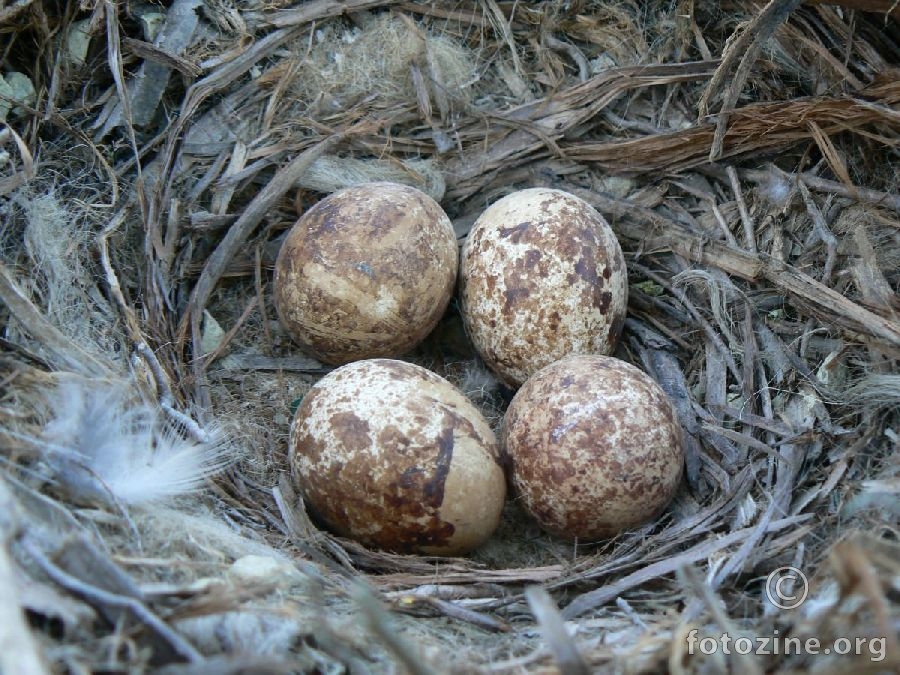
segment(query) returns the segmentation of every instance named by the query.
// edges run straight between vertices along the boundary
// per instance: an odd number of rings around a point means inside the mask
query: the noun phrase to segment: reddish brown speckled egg
[[[348,364],[329,373],[308,392],[298,408],[291,429],[289,455],[292,475],[311,512],[333,531],[372,547],[398,552],[453,555],[469,552],[489,538],[498,524],[505,497],[506,485],[495,434],[480,413],[458,389],[441,377],[417,365],[388,359],[373,359]]]
[[[512,483],[525,509],[550,533],[582,541],[610,537],[623,530],[643,524],[657,516],[672,499],[679,483],[684,459],[681,432],[672,404],[659,386],[638,368],[612,357],[596,355],[571,355],[540,370],[521,387],[514,397],[505,416],[502,435],[502,448],[510,469]]]
[[[624,321],[627,302],[627,275],[622,251],[609,225],[595,209],[578,197],[557,189],[536,188],[517,191],[495,202],[477,219],[464,246],[460,268],[461,285],[460,294],[462,314],[469,337],[489,368],[510,386],[518,386],[537,370],[570,353],[610,354],[615,349]]]
[[[329,195],[306,212],[293,226],[282,245],[275,265],[274,298],[280,321],[292,338],[314,356],[327,363],[340,364],[364,358],[400,356],[419,343],[437,324],[452,295],[458,268],[458,247],[452,224],[439,205],[431,197],[412,187],[386,182],[377,182],[350,187]]]

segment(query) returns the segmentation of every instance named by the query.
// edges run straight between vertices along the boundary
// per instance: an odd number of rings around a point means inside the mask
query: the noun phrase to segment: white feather
[[[206,479],[232,462],[234,452],[220,428],[209,433],[207,442],[199,443],[183,437],[165,421],[157,408],[138,399],[126,382],[67,381],[57,387],[49,399],[54,416],[43,430],[42,439],[47,463],[55,470],[57,479],[73,494],[84,499],[132,505],[159,501],[198,490]]]
[[[794,191],[790,176],[772,167],[769,171],[766,177],[759,185],[760,192],[771,204],[777,207],[786,207],[789,203]]]

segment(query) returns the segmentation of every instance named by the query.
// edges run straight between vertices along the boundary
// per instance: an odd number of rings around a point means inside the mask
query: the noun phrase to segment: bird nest
[[[0,351],[0,672],[284,673],[890,672],[900,667],[900,544],[898,540],[900,287],[900,27],[896,3],[885,1],[658,2],[461,0],[457,2],[175,0],[171,3],[0,1]],[[332,535],[311,521],[286,472],[288,426],[298,401],[328,368],[297,351],[274,317],[271,272],[282,237],[299,215],[328,192],[375,179],[416,185],[442,203],[461,241],[482,209],[515,188],[558,187],[585,199],[609,220],[625,252],[629,276],[628,320],[616,355],[648,372],[671,397],[685,434],[686,477],[673,503],[658,520],[607,541],[566,543],[541,532],[510,501],[496,536],[467,559],[388,554]],[[457,383],[498,428],[509,396],[478,360],[452,307],[436,330],[409,358]]]

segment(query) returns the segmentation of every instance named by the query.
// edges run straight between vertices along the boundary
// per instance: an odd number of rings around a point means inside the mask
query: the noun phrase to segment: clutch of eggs
[[[417,365],[389,359],[373,359],[351,363],[332,371],[311,388],[298,407],[291,429],[289,456],[292,476],[311,513],[333,531],[369,546],[397,552],[451,555],[467,553],[488,539],[498,525],[507,490],[495,435],[480,413],[459,390],[442,377]]]
[[[477,219],[465,243],[460,264],[460,304],[467,333],[487,366],[506,384],[516,388],[537,370],[570,353],[609,354],[614,350],[624,322],[627,302],[627,275],[622,251],[609,225],[593,207],[575,195],[557,189],[536,188],[517,191],[495,202]]]
[[[646,374],[634,366],[613,357],[597,355],[570,355],[540,370],[519,389],[508,408],[503,424],[502,445],[511,483],[522,506],[546,530],[562,537],[587,541],[610,537],[621,531],[650,521],[666,507],[679,486],[684,458],[681,430],[672,405],[663,390]]]
[[[281,323],[296,342],[321,361],[337,365],[360,359],[403,355],[420,342],[436,325],[450,301],[458,270],[458,246],[451,222],[436,201],[413,187],[385,182],[376,182],[349,187],[329,195],[303,214],[285,237],[275,264],[274,299]]]

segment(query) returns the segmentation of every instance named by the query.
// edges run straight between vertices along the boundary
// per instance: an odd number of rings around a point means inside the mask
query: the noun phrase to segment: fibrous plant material
[[[900,128],[900,114],[895,110],[900,98],[900,83],[886,87],[878,87],[872,99],[863,91],[858,99],[817,98],[779,103],[763,103],[746,106],[729,114],[729,124],[725,127],[720,158],[742,157],[752,153],[769,153],[785,149],[798,142],[812,138],[817,132],[830,135],[845,131],[861,130],[870,125],[874,128],[884,127],[891,130],[886,140]],[[715,134],[714,124],[702,123],[691,129],[660,134],[629,140],[604,143],[580,143],[564,147],[564,152],[574,160],[587,161],[609,170],[646,172],[664,169],[676,171],[699,166],[709,161],[702,153],[710,145]]]
[[[445,193],[445,183],[442,173],[433,160],[423,159],[411,159],[397,162],[372,158],[368,159],[349,157],[325,156],[316,160],[298,181],[298,186],[314,191],[329,194],[344,188],[365,183],[383,181],[408,185],[417,188],[439,203]]]
[[[378,16],[356,15],[357,26],[349,27],[336,22],[312,35],[312,47],[302,57],[294,82],[294,92],[305,104],[321,106],[322,112],[346,109],[361,99],[369,97],[376,108],[399,102],[415,101],[417,97],[414,72],[419,72],[436,91],[435,107],[443,119],[453,111],[461,114],[472,98],[470,85],[475,81],[475,68],[471,54],[456,41],[438,34],[430,34],[418,28],[415,23],[403,21],[400,16],[388,13]]]
[[[722,60],[698,103],[698,114],[701,119],[708,115],[711,99],[728,79],[728,85],[724,94],[724,100],[716,120],[715,133],[710,144],[709,161],[714,161],[720,158],[730,112],[734,107],[764,44],[781,23],[785,22],[792,12],[800,5],[802,0],[770,0],[754,19],[747,24],[742,31],[733,36],[724,50]],[[731,68],[737,62],[739,62],[732,75]]]

